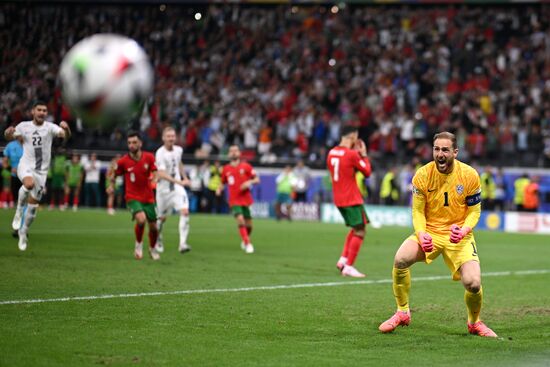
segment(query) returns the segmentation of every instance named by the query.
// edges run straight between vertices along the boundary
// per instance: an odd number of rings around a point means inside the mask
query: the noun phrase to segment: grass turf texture
[[[390,284],[353,284],[355,280],[340,277],[334,268],[347,230],[341,225],[256,220],[252,237],[257,253],[247,256],[239,247],[240,240],[232,216],[192,215],[189,241],[194,250],[182,256],[177,251],[177,217],[170,217],[165,227],[165,252],[157,263],[146,256],[140,262],[133,259],[133,232],[128,213],[122,212],[111,218],[102,211],[82,210],[77,213],[40,211],[31,229],[28,250],[21,253],[9,232],[13,211],[0,211],[0,301],[198,289],[233,288],[347,281],[351,284],[343,286],[174,295],[28,304],[0,305],[0,366],[162,365],[185,366],[350,366],[412,366],[429,365],[464,366],[543,366],[550,360],[550,293],[548,289],[550,274],[517,275],[483,278],[485,301],[482,317],[502,338],[493,340],[468,335],[462,285],[452,281],[442,259],[431,265],[417,264],[412,268],[412,324],[389,335],[378,333],[377,326],[394,312],[395,306]],[[479,232],[476,236],[483,272],[549,269],[550,247],[548,237]],[[393,255],[410,230],[401,228],[370,229],[356,265],[372,280],[390,279]],[[449,276],[443,280],[415,282],[415,278],[434,275]]]

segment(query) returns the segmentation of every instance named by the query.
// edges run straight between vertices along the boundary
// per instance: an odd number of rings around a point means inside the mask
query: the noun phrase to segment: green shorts
[[[353,227],[363,224],[368,224],[369,220],[363,205],[353,205],[355,206],[337,207],[341,214],[345,222],[346,226]]]
[[[232,212],[234,216],[243,215],[244,218],[247,219],[252,219],[250,211],[250,208],[247,206],[240,206],[236,205],[231,207],[231,212]]]
[[[140,212],[144,212],[148,221],[156,221],[157,217],[156,207],[154,203],[143,203],[136,200],[131,200],[126,203],[128,208],[132,214],[132,219],[134,219],[135,215]]]
[[[65,177],[60,175],[52,175],[51,181],[51,185],[53,189],[63,189],[64,187],[65,181]]]

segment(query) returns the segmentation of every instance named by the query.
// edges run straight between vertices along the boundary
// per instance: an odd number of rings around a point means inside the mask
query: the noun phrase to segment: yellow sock
[[[479,316],[482,304],[483,296],[483,292],[481,287],[478,293],[472,293],[465,289],[464,299],[467,307],[468,315],[468,320],[471,324],[479,321]]]
[[[409,311],[409,295],[411,283],[410,268],[400,269],[394,267],[392,272],[393,282],[393,290],[397,305],[398,310],[403,311]]]

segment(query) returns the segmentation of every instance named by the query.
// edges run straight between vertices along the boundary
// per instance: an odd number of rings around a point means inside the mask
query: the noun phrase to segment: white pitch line
[[[281,285],[261,286],[237,288],[207,289],[197,289],[173,291],[118,294],[113,294],[90,296],[80,296],[56,298],[33,299],[21,300],[10,300],[0,301],[0,305],[11,305],[58,302],[81,301],[91,300],[110,299],[157,296],[180,295],[214,293],[245,292],[267,290],[294,289],[305,288],[343,286],[354,285],[362,285],[383,284],[392,283],[392,279],[381,279],[379,280],[360,280],[340,282],[312,283]],[[482,277],[520,276],[523,275],[529,275],[550,274],[550,269],[543,269],[541,270],[507,271],[482,273]],[[419,277],[413,278],[413,282],[426,281],[433,281],[450,279],[449,275],[437,276]]]

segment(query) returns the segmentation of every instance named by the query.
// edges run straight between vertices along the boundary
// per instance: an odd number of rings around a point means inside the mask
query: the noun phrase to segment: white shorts
[[[188,198],[185,189],[182,188],[182,190],[177,190],[165,192],[157,192],[156,197],[157,206],[157,210],[160,216],[164,216],[171,213],[169,212],[173,209],[179,211],[183,209],[188,209],[189,205]]]
[[[34,182],[34,186],[30,193],[31,196],[38,201],[40,201],[46,189],[47,172],[42,173],[32,168],[28,165],[20,162],[17,168],[17,174],[20,181],[23,182],[24,177],[32,177]]]

